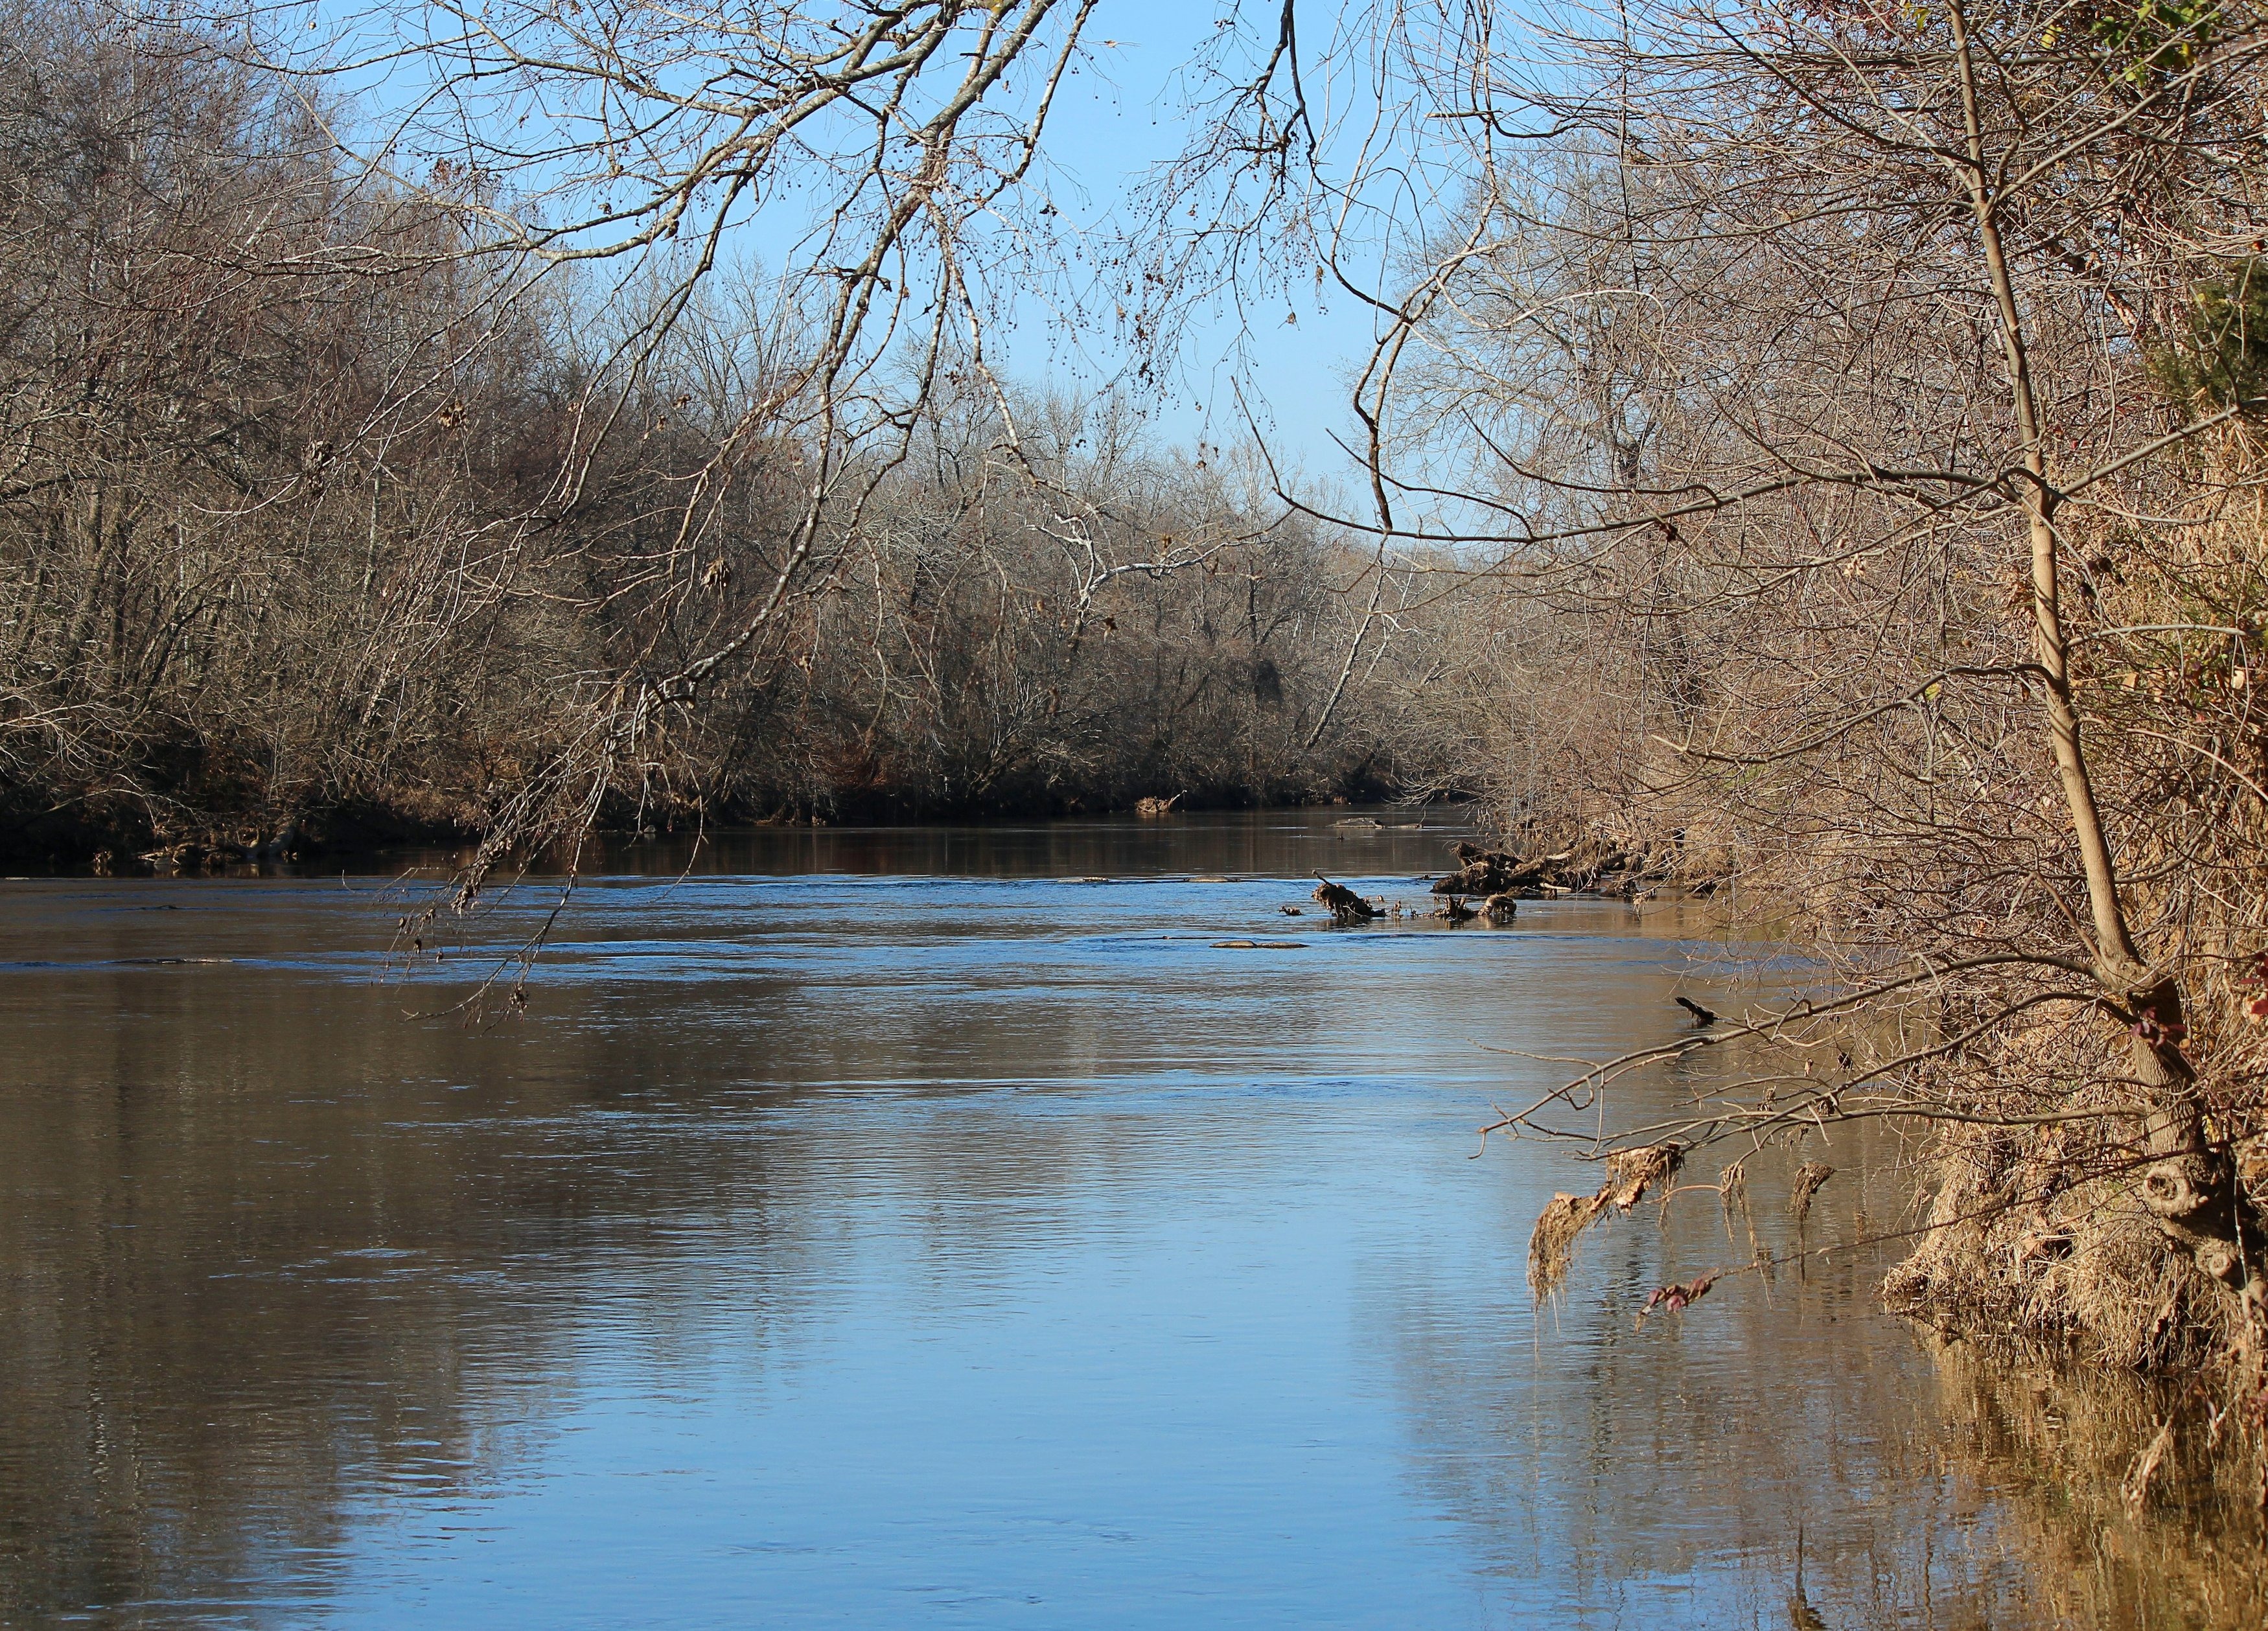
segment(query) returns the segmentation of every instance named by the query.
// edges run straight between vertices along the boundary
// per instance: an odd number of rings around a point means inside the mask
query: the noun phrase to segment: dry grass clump
[[[1834,1167],[1815,1161],[1805,1161],[1799,1170],[1793,1184],[1789,1203],[1790,1213],[1799,1226],[1806,1221],[1817,1192],[1834,1174]]]
[[[2126,1138],[2108,1123],[2066,1121],[2043,1129],[1960,1125],[1940,1135],[1928,1164],[1940,1176],[1920,1245],[1886,1278],[1885,1304],[1948,1334],[1984,1334],[2065,1354],[2088,1363],[2127,1371],[2151,1372],[2199,1366],[2229,1352],[2237,1337],[2229,1302],[2167,1238],[2139,1198],[2137,1164]]]
[[[1532,1289],[1540,1297],[1548,1295],[1563,1282],[1571,1266],[1572,1246],[1581,1232],[1611,1209],[1626,1215],[1652,1187],[1665,1191],[1683,1163],[1685,1150],[1675,1143],[1666,1142],[1618,1150],[1607,1158],[1604,1181],[1594,1194],[1587,1197],[1561,1191],[1541,1212],[1531,1235],[1528,1278]]]
[[[1539,1297],[1547,1296],[1564,1281],[1571,1267],[1572,1245],[1584,1230],[1605,1211],[1607,1201],[1602,1195],[1582,1196],[1561,1191],[1543,1209],[1532,1232],[1529,1250],[1528,1279],[1532,1290]]]

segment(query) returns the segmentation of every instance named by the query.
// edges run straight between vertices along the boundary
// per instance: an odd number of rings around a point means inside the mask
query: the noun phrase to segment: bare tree
[[[1899,1282],[1911,1306],[2038,1333],[2089,1328],[2110,1346],[2177,1350],[2190,1327],[2139,1306],[2160,1297],[2127,1219],[2191,1265],[2196,1341],[2258,1356],[2260,1231],[2238,1159],[2262,1132],[2258,1047],[2238,1016],[2258,945],[2258,733],[2250,714],[2255,567],[2231,520],[2250,511],[2260,33],[2249,10],[2047,5],[1980,12],[1959,4],[1922,13],[1850,5],[1657,6],[1517,26],[1483,5],[1381,8],[1373,61],[1419,65],[1395,81],[1439,136],[1425,231],[1406,233],[1397,282],[1364,281],[1381,320],[1370,396],[1372,514],[1334,517],[1474,587],[1491,636],[1463,642],[1474,671],[1515,676],[1506,752],[1529,761],[1501,788],[1586,821],[1676,834],[1766,922],[1798,929],[1838,978],[1803,1000],[1598,1069],[1502,1124],[1580,1138],[1594,1153],[1799,1139],[1841,1117],[1896,1115],[1946,1128],[1933,1238]],[[1599,1137],[1595,1115],[1624,1070],[1702,1048],[1754,1048],[1753,1098],[1714,1089],[1682,1115]],[[1571,668],[1519,657],[1587,645]]]

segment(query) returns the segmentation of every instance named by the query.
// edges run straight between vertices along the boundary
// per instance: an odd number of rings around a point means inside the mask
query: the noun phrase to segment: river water
[[[1839,1141],[1753,1159],[1746,1219],[1694,1193],[1594,1231],[1561,1297],[1540,1309],[1524,1280],[1529,1226],[1552,1192],[1597,1181],[1565,1149],[1476,1138],[1489,1113],[1594,1058],[1678,1034],[1680,992],[1728,1009],[1752,996],[1691,908],[1536,901],[1509,928],[1287,917],[1317,871],[1418,905],[1453,833],[1335,827],[1338,812],[987,828],[763,833],[617,857],[578,893],[528,981],[527,1012],[444,1013],[487,962],[470,949],[390,958],[407,888],[383,877],[9,881],[0,893],[0,1621],[113,1626],[2026,1626],[2259,1624],[2241,1531],[2162,1494],[2135,1513],[2070,1472],[2073,1424],[2149,1412],[2139,1395],[2074,1404],[2048,1383],[1940,1355],[1873,1304],[1883,1249],[1817,1250],[1896,1226],[1907,1197],[1896,1142]],[[1751,1260],[1750,1232],[1783,1266],[1731,1276],[1686,1313],[1633,1320],[1650,1288]],[[1800,1231],[1786,1210],[1786,1178],[1807,1156],[1838,1169]],[[531,889],[471,931],[507,945],[548,904]],[[1691,1071],[1624,1089],[1630,1110],[1695,1089]]]

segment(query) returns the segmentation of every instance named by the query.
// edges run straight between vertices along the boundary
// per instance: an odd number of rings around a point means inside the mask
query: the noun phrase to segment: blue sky
[[[1244,316],[1218,306],[1192,327],[1180,387],[1151,400],[1160,438],[1186,446],[1200,439],[1233,441],[1241,429],[1232,386],[1240,382],[1256,411],[1272,420],[1280,446],[1314,476],[1343,474],[1345,459],[1330,440],[1351,423],[1345,378],[1370,345],[1371,320],[1345,297],[1319,300],[1312,292],[1297,301],[1296,315],[1281,302]],[[1175,79],[1229,7],[1223,0],[1124,0],[1102,5],[1089,35],[1094,60],[1061,96],[1050,121],[1047,150],[1057,168],[1056,201],[1067,215],[1105,231],[1124,211],[1128,195],[1151,169],[1176,157],[1188,133],[1182,87]],[[1109,356],[1067,357],[1044,307],[1029,302],[999,346],[1010,372],[1028,384],[1101,371],[1116,364]]]
[[[1086,233],[1099,255],[1133,222],[1129,195],[1148,175],[1182,152],[1189,128],[1182,73],[1233,12],[1263,52],[1275,35],[1277,0],[1102,0],[1084,35],[1088,55],[1058,92],[1035,180],[1047,190],[1071,234]],[[1177,377],[1161,389],[1129,389],[1163,445],[1241,440],[1248,407],[1265,429],[1278,463],[1324,480],[1349,474],[1351,466],[1331,438],[1351,424],[1346,378],[1370,346],[1371,318],[1344,295],[1329,299],[1304,275],[1294,308],[1279,293],[1241,312],[1221,304],[1196,313]],[[394,0],[287,0],[274,12],[279,44],[304,43],[306,62],[361,61],[334,81],[384,130],[394,113],[429,103],[433,62],[414,49],[423,17]],[[985,339],[990,357],[1019,387],[1082,392],[1105,388],[1127,365],[1100,322],[1074,329],[1045,279],[1026,275]],[[758,263],[779,263],[809,226],[808,199],[781,188],[734,233],[739,249]],[[1316,3],[1302,8],[1303,44],[1309,57],[1343,15],[1340,6]],[[1311,62],[1307,88],[1319,106],[1330,89]]]

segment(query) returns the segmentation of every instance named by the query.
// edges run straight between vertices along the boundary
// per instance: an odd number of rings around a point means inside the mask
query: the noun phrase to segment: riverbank
[[[364,858],[404,849],[469,852],[482,838],[490,813],[469,796],[407,793],[395,798],[294,810],[202,811],[159,806],[149,799],[85,797],[0,823],[0,868],[20,875],[169,876],[226,874],[239,869]],[[601,849],[651,840],[686,841],[699,834],[750,828],[943,826],[1141,814],[1140,805],[1162,800],[1152,793],[1066,794],[955,803],[875,794],[828,802],[826,807],[728,804],[712,810],[658,798],[643,810],[612,802],[590,835]],[[1305,789],[1275,788],[1268,797],[1237,789],[1174,790],[1168,817],[1232,811],[1332,809],[1401,810],[1392,789],[1359,775]],[[1470,808],[1434,804],[1415,809]]]

